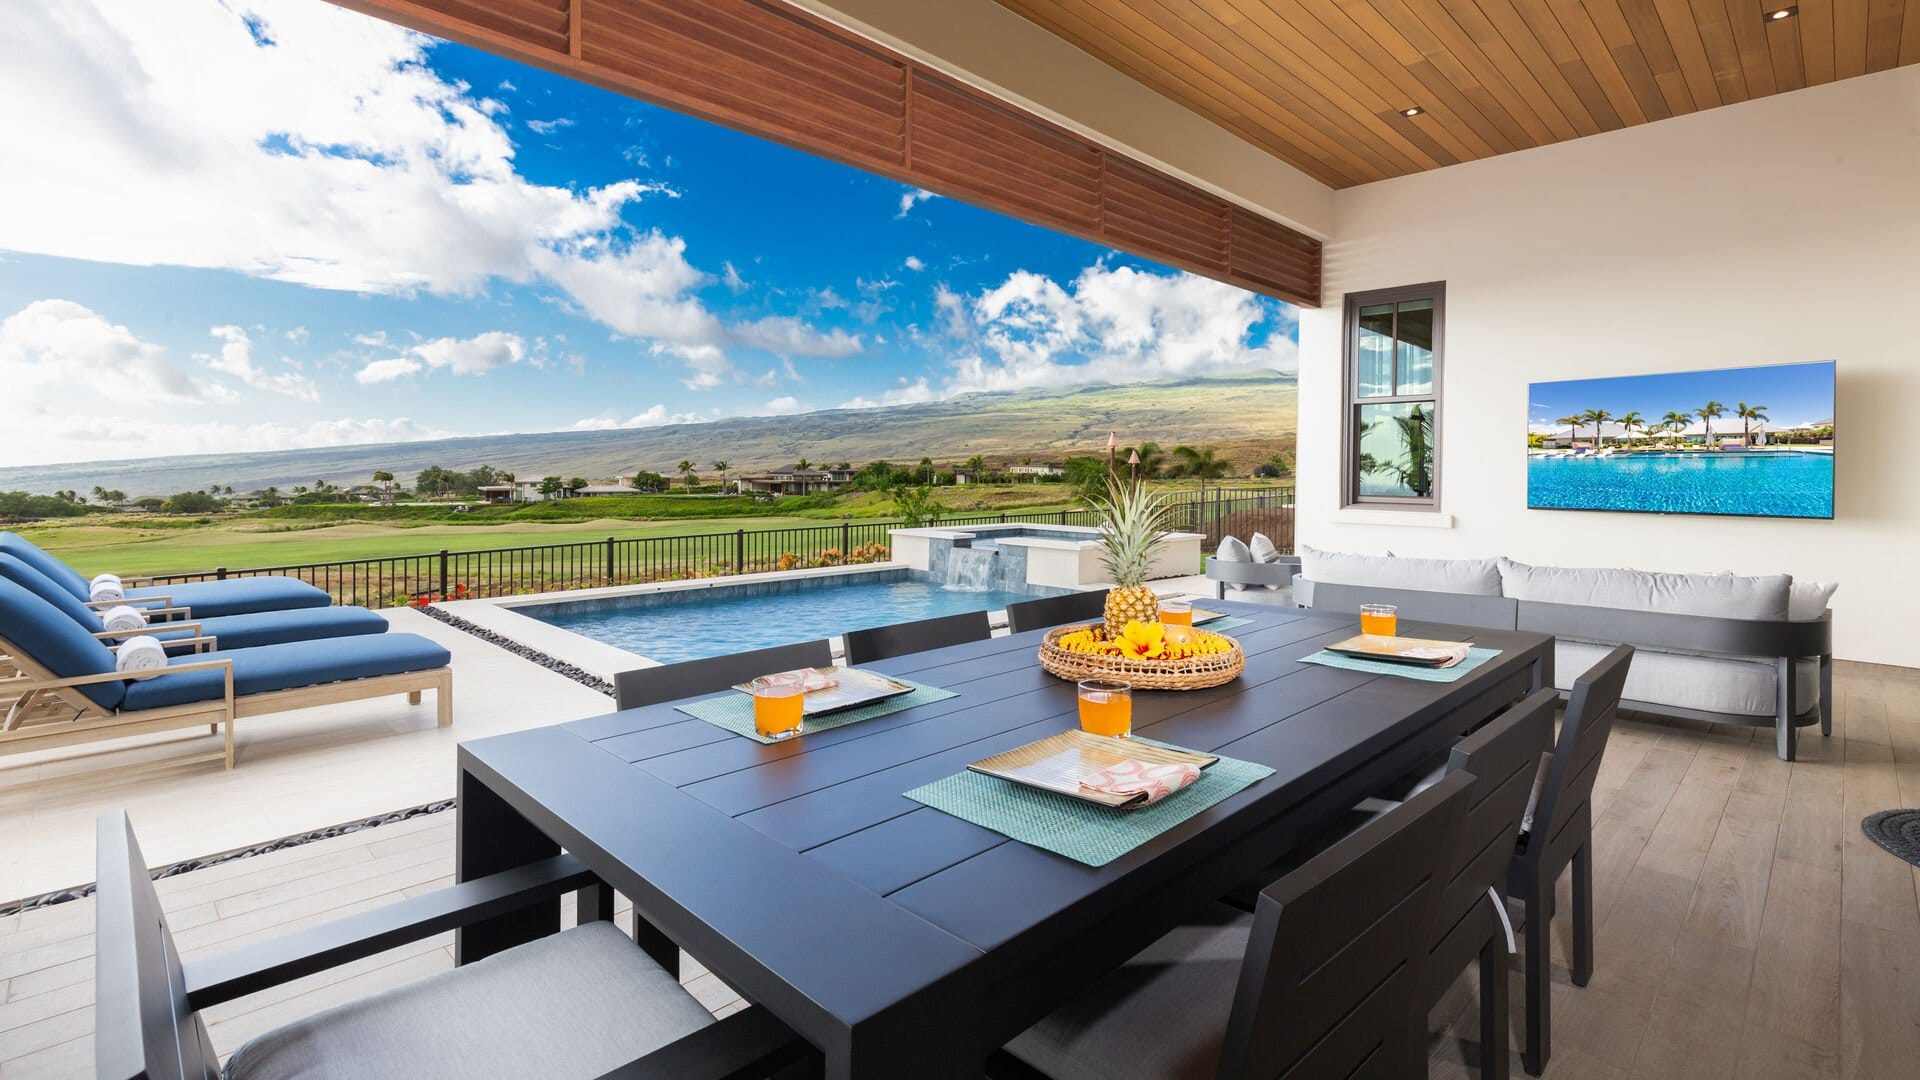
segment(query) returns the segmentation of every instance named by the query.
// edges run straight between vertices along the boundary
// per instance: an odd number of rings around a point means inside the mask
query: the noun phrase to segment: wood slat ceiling
[[[938,73],[778,0],[332,0],[337,4],[507,56],[1180,268],[1309,307],[1320,303],[1320,242]]]
[[[996,0],[1002,5],[1333,187],[1345,187],[1920,62],[1920,0]],[[1798,2],[1796,16],[1774,21],[1765,15]],[[1411,119],[1400,114],[1411,106],[1426,110]]]

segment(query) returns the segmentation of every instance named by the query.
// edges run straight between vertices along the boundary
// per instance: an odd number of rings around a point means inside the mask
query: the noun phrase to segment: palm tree
[[[1739,402],[1734,413],[1743,421],[1743,446],[1750,449],[1752,445],[1752,422],[1768,420],[1765,405],[1750,405],[1744,402]]]
[[[694,483],[694,465],[692,461],[687,459],[682,459],[676,467],[690,491]]]
[[[1696,413],[1705,425],[1704,443],[1708,449],[1713,449],[1713,439],[1712,420],[1723,415],[1726,407],[1721,403],[1711,400]]]
[[[1689,413],[1669,410],[1663,417],[1660,426],[1671,434],[1683,431],[1690,421],[1691,417]]]
[[[1219,458],[1213,448],[1182,445],[1174,448],[1172,454],[1178,461],[1174,468],[1176,475],[1206,480],[1224,478],[1230,470],[1229,462]]]
[[[720,484],[721,494],[725,495],[727,487],[727,474],[731,464],[724,460],[714,460],[711,466],[714,471],[720,474]]]
[[[925,478],[924,482],[931,486],[933,481],[934,467],[934,463],[930,457],[924,456],[918,465],[923,472]]]
[[[390,502],[392,497],[392,486],[395,478],[393,473],[383,470],[372,473],[372,480],[381,486],[383,501]]]
[[[1580,414],[1573,414],[1559,418],[1554,423],[1569,426],[1568,444],[1570,449],[1576,440],[1579,427],[1584,421],[1584,416]]]
[[[1160,445],[1152,441],[1144,441],[1136,448],[1131,448],[1121,453],[1122,458],[1128,458],[1133,453],[1138,453],[1140,461],[1135,474],[1141,479],[1153,479],[1162,475],[1166,466],[1166,454]]]
[[[1637,411],[1631,411],[1618,419],[1627,437],[1630,447],[1633,441],[1633,435],[1636,430],[1644,430],[1641,413]]]
[[[1612,415],[1603,409],[1593,409],[1587,411],[1585,415],[1588,422],[1593,424],[1595,431],[1595,449],[1604,449],[1604,435],[1602,427],[1604,423],[1614,419]]]

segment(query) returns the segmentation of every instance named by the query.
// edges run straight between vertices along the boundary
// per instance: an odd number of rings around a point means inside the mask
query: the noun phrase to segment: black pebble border
[[[597,675],[474,623],[430,605],[417,610],[452,627],[479,638],[580,684],[612,697],[616,694],[614,685]]]
[[[156,881],[205,868],[367,830],[449,810],[457,804],[449,799],[373,817],[172,864],[153,872],[151,877]],[[96,887],[93,882],[84,885],[50,892],[0,907],[0,918],[83,898],[93,895]]]

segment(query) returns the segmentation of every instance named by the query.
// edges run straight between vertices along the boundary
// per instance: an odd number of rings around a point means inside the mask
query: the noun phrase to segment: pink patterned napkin
[[[1432,660],[1438,659],[1444,661],[1435,666],[1448,669],[1466,659],[1469,654],[1469,646],[1460,645],[1447,648],[1419,647],[1402,650],[1400,655],[1409,659]]]
[[[1127,759],[1106,769],[1082,778],[1081,785],[1085,789],[1125,797],[1146,794],[1146,799],[1136,805],[1149,805],[1177,792],[1201,778],[1201,769],[1190,763],[1152,764],[1132,759]]]

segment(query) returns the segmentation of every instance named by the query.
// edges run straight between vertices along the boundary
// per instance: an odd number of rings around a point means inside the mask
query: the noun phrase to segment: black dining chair
[[[747,652],[693,660],[616,673],[614,682],[617,709],[625,710],[724,690],[762,675],[808,667],[824,667],[832,664],[831,645],[826,639],[820,639]]]
[[[1017,633],[1029,630],[1091,620],[1103,616],[1107,590],[1077,592],[1015,603],[1006,607],[1010,632]]]
[[[1554,914],[1555,887],[1560,874],[1571,865],[1572,945],[1571,982],[1584,987],[1591,978],[1593,963],[1593,910],[1591,794],[1618,709],[1634,652],[1632,646],[1617,646],[1573,683],[1561,727],[1508,871],[1508,897],[1525,909],[1524,959],[1526,1028],[1522,1056],[1525,1072],[1539,1077],[1550,1056],[1550,964],[1549,928]]]
[[[1406,1018],[1445,883],[1444,869],[1458,838],[1473,780],[1456,772],[1261,890],[1253,915],[1216,904],[1205,917],[1168,934],[1013,1040],[988,1065],[993,1077],[1200,1077],[1246,1078],[1405,1077],[1412,1068]]]
[[[986,611],[977,611],[848,632],[844,637],[844,652],[847,665],[857,665],[902,655],[971,642],[987,640],[991,637],[991,623]]]
[[[211,956],[183,962],[126,813],[117,811],[98,819],[95,1043],[96,1074],[103,1080],[265,1080],[313,1076],[446,1078],[484,1076],[596,1077],[631,1068],[635,1075],[728,1077],[769,1074],[798,1064],[810,1067],[811,1048],[763,1008],[751,1007],[719,1021],[607,919],[596,919],[447,971],[328,1008],[256,1036],[235,1050],[223,1070],[202,1010],[576,890],[606,888],[579,860],[565,854]]]

